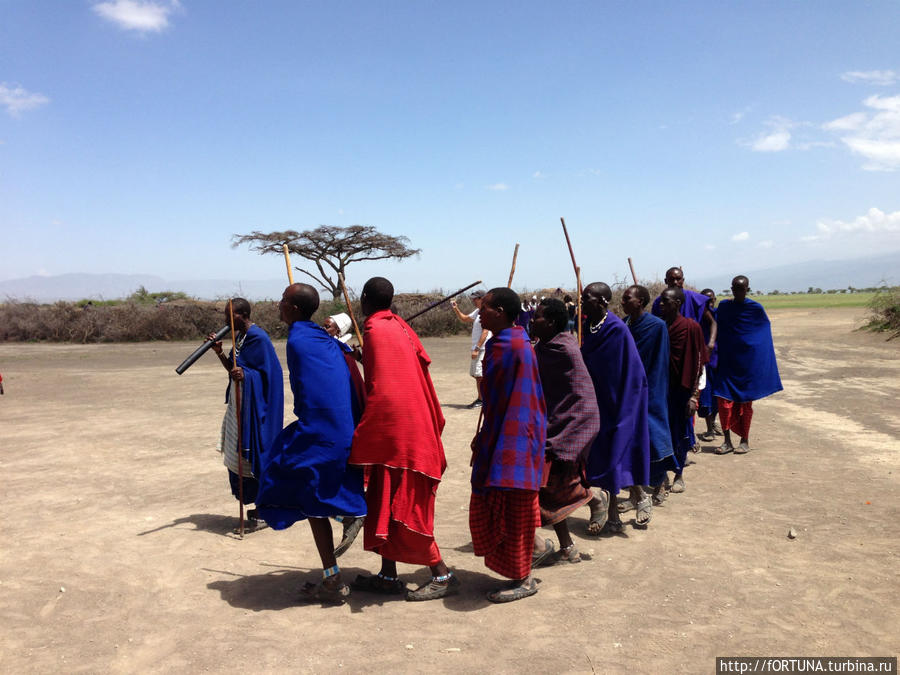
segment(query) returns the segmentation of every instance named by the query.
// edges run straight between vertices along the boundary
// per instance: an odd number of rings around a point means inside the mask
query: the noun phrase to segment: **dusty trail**
[[[384,670],[577,672],[630,670],[711,672],[715,655],[897,655],[900,650],[900,555],[900,412],[900,344],[855,331],[861,310],[776,310],[772,315],[785,392],[756,405],[750,455],[717,457],[706,447],[686,473],[687,491],[655,511],[649,529],[599,541],[582,536],[587,509],[572,523],[580,549],[594,554],[590,562],[542,570],[538,596],[509,606],[492,606],[483,595],[497,581],[471,553],[467,524],[469,442],[478,413],[464,409],[475,393],[466,368],[468,337],[424,341],[434,360],[433,376],[448,421],[444,439],[450,464],[438,495],[437,537],[446,559],[464,582],[461,595],[421,605],[355,594],[346,607],[324,608],[296,603],[296,587],[320,572],[306,524],[278,533],[265,529],[240,541],[230,535],[237,513],[214,442],[221,419],[226,373],[208,356],[180,378],[172,370],[195,345],[186,343],[88,346],[1,344],[0,363],[8,393],[0,399],[0,460],[5,538],[0,557],[0,671],[40,672],[276,671]],[[356,544],[341,561],[347,576],[376,569],[378,561]],[[426,571],[401,564],[401,575],[411,586],[425,580]]]

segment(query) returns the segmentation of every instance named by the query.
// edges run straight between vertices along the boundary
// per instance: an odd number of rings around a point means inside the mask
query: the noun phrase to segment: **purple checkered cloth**
[[[487,343],[483,366],[483,424],[476,442],[472,476],[473,491],[480,493],[486,488],[539,490],[542,483],[545,455],[546,427],[546,410],[535,353],[524,330],[516,325],[492,337]]]
[[[546,342],[538,342],[535,348],[548,417],[546,449],[547,458],[568,461],[585,458],[600,429],[600,415],[593,383],[585,365],[576,339],[572,334],[561,332]]]

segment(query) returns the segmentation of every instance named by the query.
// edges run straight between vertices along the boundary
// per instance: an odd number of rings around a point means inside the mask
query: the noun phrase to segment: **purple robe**
[[[600,429],[600,418],[593,384],[578,347],[575,336],[562,331],[547,342],[539,341],[535,348],[542,387],[547,407],[547,429],[546,452],[547,458],[573,462],[585,458]]]
[[[630,331],[618,317],[608,311],[604,324],[594,333],[586,322],[582,355],[593,382],[600,414],[601,428],[589,454],[587,464],[587,476],[590,483],[616,494],[624,487],[649,484],[650,446],[648,420],[648,384],[643,365]]]

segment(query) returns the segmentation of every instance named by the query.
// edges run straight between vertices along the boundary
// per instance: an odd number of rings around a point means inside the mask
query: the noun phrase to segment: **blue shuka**
[[[748,298],[740,302],[732,300],[722,300],[717,308],[718,334],[718,364],[713,391],[717,397],[736,402],[744,402],[758,400],[783,389],[778,372],[770,323],[762,305]]]
[[[626,324],[630,330],[644,368],[648,383],[648,421],[650,445],[650,485],[655,486],[663,481],[667,470],[677,471],[679,467],[675,460],[669,422],[668,398],[669,375],[669,342],[668,329],[665,321],[645,312],[635,323],[628,317]]]
[[[250,461],[254,475],[259,476],[259,456],[274,440],[280,432],[283,424],[283,372],[275,350],[268,335],[264,330],[254,324],[249,327],[238,353],[237,365],[243,369],[244,377],[242,385],[241,408],[241,449],[250,449],[250,457],[244,452],[244,461]],[[226,391],[227,401],[231,383]]]
[[[693,320],[702,325],[705,311],[712,299],[698,292],[685,288],[682,289],[685,297],[685,301],[680,308],[680,314],[685,317]],[[652,304],[652,313],[654,316],[661,317],[660,302],[661,297],[657,297]]]
[[[355,426],[353,393],[350,373],[341,348],[322,328],[308,320],[291,324],[287,345],[287,358],[297,420],[286,427],[260,457],[260,486],[256,503],[259,514],[273,529],[280,530],[308,517],[361,516],[366,514],[362,471],[347,465]]]
[[[621,319],[609,311],[603,324],[595,333],[585,330],[582,354],[595,388],[601,421],[600,431],[588,456],[586,473],[590,484],[608,490],[614,495],[623,487],[649,484],[650,445],[648,421],[648,383],[641,360],[630,332]]]

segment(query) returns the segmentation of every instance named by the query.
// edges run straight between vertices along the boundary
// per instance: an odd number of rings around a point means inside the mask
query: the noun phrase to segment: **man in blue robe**
[[[253,504],[257,500],[260,452],[269,446],[281,430],[283,422],[283,372],[273,345],[267,333],[251,321],[251,307],[246,299],[234,298],[228,301],[233,312],[237,363],[235,367],[231,351],[225,356],[221,341],[215,341],[212,346],[224,368],[230,372],[230,381],[226,396],[227,410],[223,420],[219,449],[223,453],[232,492],[236,499],[243,497],[243,504]],[[241,461],[238,460],[235,386],[241,386]],[[252,531],[259,526],[257,509],[250,509],[247,513],[248,519],[246,531]],[[231,312],[226,306],[225,315],[226,323],[231,321]]]
[[[683,287],[685,282],[683,272],[680,267],[672,267],[667,270],[665,277],[665,282],[668,289],[678,288],[684,292],[684,300],[679,313],[686,318],[691,319],[701,325],[707,340],[707,350],[712,351],[716,345],[718,328],[716,318],[711,309],[711,302],[709,297],[703,294]],[[661,296],[655,299],[652,306],[652,314],[662,319],[662,312],[660,306]]]
[[[338,516],[360,517],[366,514],[362,471],[347,464],[359,409],[354,397],[350,372],[340,346],[325,330],[310,320],[319,305],[318,291],[306,284],[293,284],[284,291],[280,306],[281,320],[290,326],[286,350],[296,421],[287,426],[260,457],[260,483],[257,501],[259,516],[274,529],[282,530],[303,519],[308,519],[323,567],[323,584],[306,583],[301,592],[307,600],[341,604],[351,590],[342,580],[336,561],[329,517]]]
[[[644,311],[651,301],[649,291],[645,286],[634,285],[624,291],[621,302],[626,318],[625,322],[633,337],[647,377],[649,390],[648,409],[648,419],[650,439],[650,476],[649,485],[654,488],[653,502],[658,505],[664,501],[666,494],[664,486],[668,471],[678,472],[679,467],[675,458],[669,424],[668,395],[669,385],[669,337],[666,322]],[[635,507],[640,517],[639,504],[635,503]]]
[[[600,431],[588,455],[586,470],[588,480],[592,486],[601,487],[609,493],[608,519],[603,528],[608,533],[619,533],[624,528],[618,513],[616,494],[624,487],[639,487],[649,484],[650,444],[648,421],[648,385],[642,362],[630,332],[621,319],[607,310],[612,294],[607,284],[597,282],[583,288],[582,307],[586,317],[582,354],[594,385],[601,420]],[[597,534],[589,524],[588,533]]]
[[[718,367],[713,389],[718,404],[720,420],[725,436],[723,445],[715,451],[717,455],[733,451],[738,454],[749,452],[749,432],[752,415],[752,402],[783,390],[777,366],[770,323],[763,306],[748,298],[749,282],[748,277],[740,275],[732,280],[733,300],[722,300],[717,311],[721,328],[719,343]],[[731,430],[740,436],[740,444],[736,449],[732,444]]]

